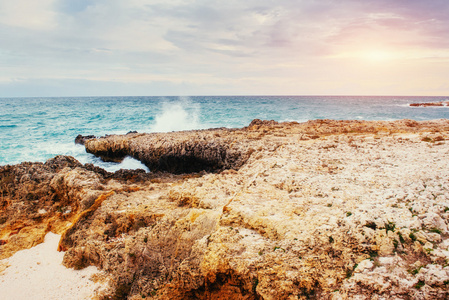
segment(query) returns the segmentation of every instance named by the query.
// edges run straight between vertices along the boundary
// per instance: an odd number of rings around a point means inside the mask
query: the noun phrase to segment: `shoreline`
[[[153,172],[147,173],[136,170],[109,173],[92,165],[83,165],[72,158],[59,156],[44,163],[27,163],[0,167],[2,193],[0,235],[2,254],[35,244],[50,230],[62,235],[58,248],[65,251],[63,264],[68,267],[81,269],[95,265],[111,276],[111,295],[131,299],[150,297],[154,299],[228,298],[233,299],[290,299],[292,295],[333,299],[385,297],[406,297],[444,299],[448,297],[449,269],[449,157],[449,119],[427,121],[350,121],[316,120],[303,123],[254,120],[249,126],[239,129],[219,129],[151,134],[133,133],[86,140],[85,149],[106,159],[117,159],[129,155],[144,162]]]

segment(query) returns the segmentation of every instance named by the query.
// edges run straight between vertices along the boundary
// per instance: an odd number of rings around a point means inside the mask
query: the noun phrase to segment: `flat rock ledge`
[[[78,136],[75,142],[84,144],[87,152],[95,155],[106,161],[120,162],[125,156],[130,156],[140,161],[153,171],[164,171],[177,174],[204,171],[221,171],[225,169],[231,169],[238,170],[249,158],[256,148],[268,140],[271,142],[285,135],[297,135],[302,141],[332,134],[361,133],[410,132],[430,129],[427,127],[438,126],[430,122],[418,122],[411,120],[405,120],[393,122],[372,121],[374,122],[354,121],[316,120],[300,124],[293,122],[280,124],[274,121],[264,121],[256,119],[247,127],[240,129],[229,129],[223,128],[204,130],[164,133],[140,133],[134,132],[123,135],[110,135],[99,138],[92,136]]]
[[[111,290],[93,296],[100,299],[449,299],[449,120],[417,121],[409,120],[383,122],[318,120],[302,123],[254,120],[249,126],[241,129],[216,129],[167,133],[114,135],[100,138],[89,137],[82,140],[87,150],[108,160],[119,160],[128,155],[140,160],[152,170],[149,174],[142,170],[109,172],[89,164],[83,165],[71,157],[58,156],[43,163],[25,163],[0,167],[0,260],[41,242],[47,231],[62,234],[58,249],[65,252],[64,265],[78,269],[93,265],[107,272]]]

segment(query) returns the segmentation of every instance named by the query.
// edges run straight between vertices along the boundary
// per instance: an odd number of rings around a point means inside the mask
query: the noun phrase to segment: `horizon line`
[[[108,97],[112,98],[129,97],[176,97],[180,98],[187,97],[449,97],[449,95],[391,95],[359,94],[334,94],[336,95],[328,94],[290,94],[280,95],[270,94],[266,95],[260,94],[239,94],[225,95],[227,94],[219,95],[210,95],[204,94],[206,95],[117,95],[83,96],[0,96],[0,99],[27,98],[89,98],[103,98]]]

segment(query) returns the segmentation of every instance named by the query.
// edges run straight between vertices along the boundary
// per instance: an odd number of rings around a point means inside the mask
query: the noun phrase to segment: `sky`
[[[225,1],[205,0],[0,0],[0,97],[91,96],[288,95],[449,95],[449,0],[229,0]]]

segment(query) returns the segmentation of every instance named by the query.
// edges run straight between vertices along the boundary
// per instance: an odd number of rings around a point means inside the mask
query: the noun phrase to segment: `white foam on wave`
[[[78,155],[73,156],[83,164],[91,163],[109,172],[114,172],[120,170],[120,169],[129,170],[143,169],[147,172],[150,172],[149,168],[140,161],[129,156],[125,157],[122,162],[119,163],[102,161],[99,157],[97,157],[92,154],[86,152],[83,150],[83,152],[79,152]],[[78,146],[83,148],[84,148],[84,146]],[[77,148],[80,149],[82,148]]]
[[[180,98],[180,101],[174,103],[172,102],[166,102],[162,103],[162,112],[155,117],[155,122],[150,128],[150,132],[161,132],[180,131],[187,130],[202,129],[207,128],[199,122],[200,111],[200,106],[198,103],[194,103],[188,98]]]
[[[150,171],[148,167],[138,160],[135,159],[129,156],[126,156],[121,163],[105,163],[101,165],[101,167],[110,172],[114,172],[120,170],[120,169],[131,170],[142,169],[148,172]]]
[[[71,143],[53,143],[50,147],[48,146],[41,145],[43,153],[43,149],[52,149],[52,151],[48,151],[43,155],[51,158],[59,154],[72,156],[76,159],[82,164],[91,163],[95,165],[104,169],[109,172],[114,172],[121,169],[132,170],[138,169],[142,169],[148,172],[150,171],[147,166],[146,166],[138,160],[128,156],[124,158],[121,163],[105,162],[100,159],[92,154],[86,152],[84,146],[82,145]],[[35,161],[35,159],[30,158],[30,161]]]

